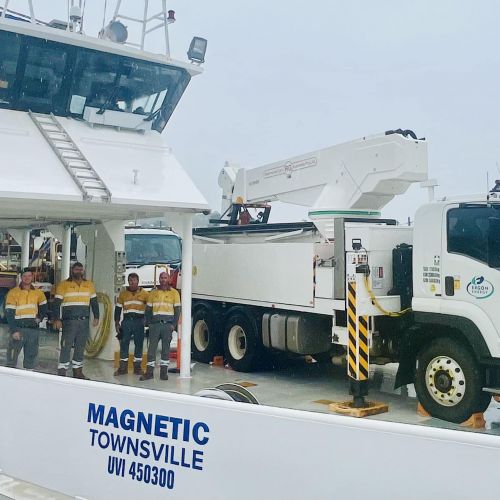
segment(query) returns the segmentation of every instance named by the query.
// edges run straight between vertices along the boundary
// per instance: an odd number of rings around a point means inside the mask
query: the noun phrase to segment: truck
[[[298,354],[344,358],[355,399],[367,394],[370,363],[399,363],[395,387],[414,383],[419,402],[430,415],[456,423],[486,409],[498,383],[500,360],[500,311],[495,302],[500,285],[500,181],[489,193],[430,201],[417,208],[413,225],[399,225],[396,220],[381,218],[381,210],[394,196],[404,194],[412,183],[419,182],[432,192],[434,183],[428,179],[427,142],[408,130],[397,129],[248,170],[226,164],[219,176],[225,215],[218,226],[193,230],[193,297],[192,358],[209,363],[215,355],[222,355],[233,369],[244,372],[259,369],[269,352],[285,351]],[[309,206],[309,222],[269,223],[269,202],[277,200]]]
[[[125,226],[125,235],[126,277],[133,272],[139,275],[139,285],[146,289],[152,289],[157,282],[159,273],[167,268],[175,280],[180,268],[181,262],[181,241],[179,236],[169,228],[143,228],[139,226]]]

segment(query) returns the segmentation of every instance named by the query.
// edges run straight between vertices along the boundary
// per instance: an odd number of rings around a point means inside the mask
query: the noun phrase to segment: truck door
[[[499,256],[495,256],[499,246],[495,242],[500,236],[497,229],[500,211],[497,207],[484,204],[461,204],[447,210],[444,214],[444,227],[442,243],[442,294],[441,313],[464,317],[470,320],[479,328],[493,356],[498,356],[500,352],[498,329],[500,325],[500,271],[498,265]]]

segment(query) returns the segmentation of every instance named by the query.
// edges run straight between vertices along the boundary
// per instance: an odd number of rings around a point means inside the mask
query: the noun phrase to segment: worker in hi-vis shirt
[[[129,286],[119,294],[115,308],[114,314],[115,326],[120,345],[120,364],[118,370],[113,374],[116,376],[128,373],[128,361],[130,340],[134,338],[134,374],[142,375],[141,364],[143,351],[145,311],[149,293],[139,286],[139,276],[135,273],[130,273],[128,277]],[[123,313],[123,321],[121,319]]]
[[[99,320],[99,307],[93,282],[84,278],[84,268],[81,263],[77,262],[72,265],[70,278],[59,283],[56,289],[54,305],[54,313],[55,317],[54,326],[57,330],[62,328],[61,348],[58,367],[58,375],[65,376],[70,364],[71,350],[74,346],[72,365],[74,378],[87,379],[83,372],[83,359],[85,346],[89,335],[90,308],[94,318],[92,323],[94,327],[98,326]]]
[[[23,367],[28,370],[34,369],[39,347],[39,329],[38,324],[45,317],[47,310],[47,301],[43,292],[32,285],[33,275],[31,271],[24,271],[21,276],[21,281],[19,285],[9,291],[6,297],[5,308],[6,315],[9,327],[9,337],[7,349],[7,366],[12,367],[16,367],[20,351],[24,348],[24,356]]]
[[[181,310],[180,296],[178,291],[170,286],[170,275],[166,272],[162,272],[159,277],[159,287],[150,292],[146,310],[146,323],[149,327],[149,344],[147,356],[147,367],[146,371],[140,378],[140,380],[147,380],[153,378],[157,347],[161,338],[162,344],[160,363],[160,379],[164,380],[168,380],[168,364],[170,344],[172,339],[172,333],[176,329]]]

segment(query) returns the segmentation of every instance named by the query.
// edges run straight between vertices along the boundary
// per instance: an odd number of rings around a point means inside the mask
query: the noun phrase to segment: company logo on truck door
[[[474,276],[467,286],[467,292],[472,296],[478,299],[483,299],[491,296],[494,292],[494,287],[492,283],[487,280],[482,276]]]

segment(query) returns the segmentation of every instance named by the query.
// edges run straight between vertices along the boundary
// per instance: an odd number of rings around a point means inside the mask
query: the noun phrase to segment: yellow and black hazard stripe
[[[359,376],[358,380],[367,380],[369,375],[369,362],[368,339],[368,316],[359,316],[358,331],[358,356]]]
[[[347,308],[348,338],[348,375],[355,380],[368,380],[369,374],[369,358],[368,335],[368,316],[357,316],[356,291],[356,282],[348,282]]]
[[[356,282],[348,282],[348,302],[347,306],[348,326],[348,374],[351,378],[358,379],[357,374],[357,340],[356,342],[357,335],[356,331],[357,329],[356,325],[357,321],[356,310]]]

